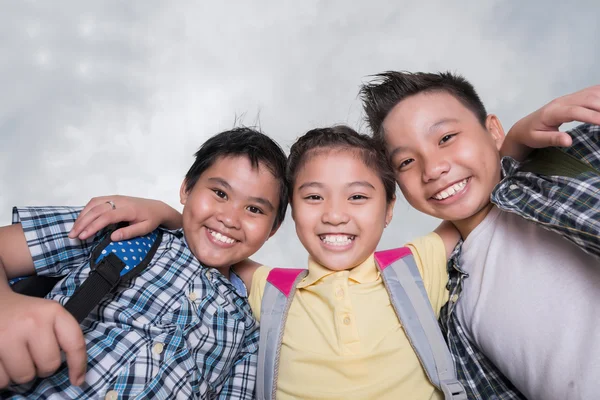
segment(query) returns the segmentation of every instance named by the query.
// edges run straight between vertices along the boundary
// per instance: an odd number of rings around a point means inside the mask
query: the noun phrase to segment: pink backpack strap
[[[388,250],[380,251],[374,253],[374,256],[379,265],[379,266],[382,271],[391,265],[396,261],[405,257],[412,254],[408,247],[397,248]]]
[[[304,269],[273,268],[269,273],[267,278],[267,282],[276,287],[279,291],[285,295],[285,297],[289,297],[295,281],[302,272],[307,271]]]

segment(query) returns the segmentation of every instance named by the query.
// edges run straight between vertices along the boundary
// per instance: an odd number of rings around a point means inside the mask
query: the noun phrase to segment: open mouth
[[[224,244],[233,244],[237,241],[236,240],[232,238],[215,231],[210,229],[211,228],[207,228],[208,232],[215,241],[220,242]]]
[[[328,234],[324,235],[319,235],[320,240],[324,243],[328,245],[341,247],[346,246],[350,244],[354,241],[356,237],[355,235],[337,234]]]
[[[441,201],[452,197],[461,192],[465,187],[469,181],[470,178],[465,178],[465,179],[450,186],[440,191],[432,196],[433,199]]]

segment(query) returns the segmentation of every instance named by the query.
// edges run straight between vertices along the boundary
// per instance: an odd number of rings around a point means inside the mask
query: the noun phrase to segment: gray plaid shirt
[[[600,258],[600,176],[591,172],[585,172],[574,178],[555,176],[544,176],[519,171],[521,164],[506,156],[502,161],[503,179],[494,190],[491,197],[492,202],[504,211],[514,213],[557,233],[576,244],[585,251]],[[441,310],[440,323],[456,365],[458,377],[465,387],[469,399],[487,400],[492,399],[520,399],[525,398],[481,352],[474,344],[469,341],[454,311],[456,303],[460,298],[463,282],[469,277],[461,268],[458,262],[462,243],[458,244],[448,263],[450,300]],[[583,124],[569,132],[573,139],[573,145],[564,151],[600,171],[600,126]]]

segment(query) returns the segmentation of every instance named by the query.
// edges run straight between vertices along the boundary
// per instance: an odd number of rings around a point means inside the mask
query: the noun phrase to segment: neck
[[[494,206],[492,203],[488,203],[487,205],[480,210],[475,214],[468,218],[458,221],[452,221],[452,222],[459,232],[463,240],[466,240],[468,236],[485,218]]]
[[[223,275],[228,279],[230,279],[230,267],[228,266],[226,267],[213,267],[216,269]]]

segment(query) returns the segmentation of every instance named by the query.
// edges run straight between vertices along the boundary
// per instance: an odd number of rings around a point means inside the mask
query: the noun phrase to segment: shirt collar
[[[350,270],[340,271],[334,271],[326,268],[317,262],[311,257],[309,257],[308,266],[308,274],[297,286],[297,288],[305,288],[313,285],[320,280],[321,280],[336,273],[343,272],[347,275],[349,279],[357,283],[362,283],[373,282],[379,279],[379,272],[375,264],[374,257],[372,253],[365,261]]]

